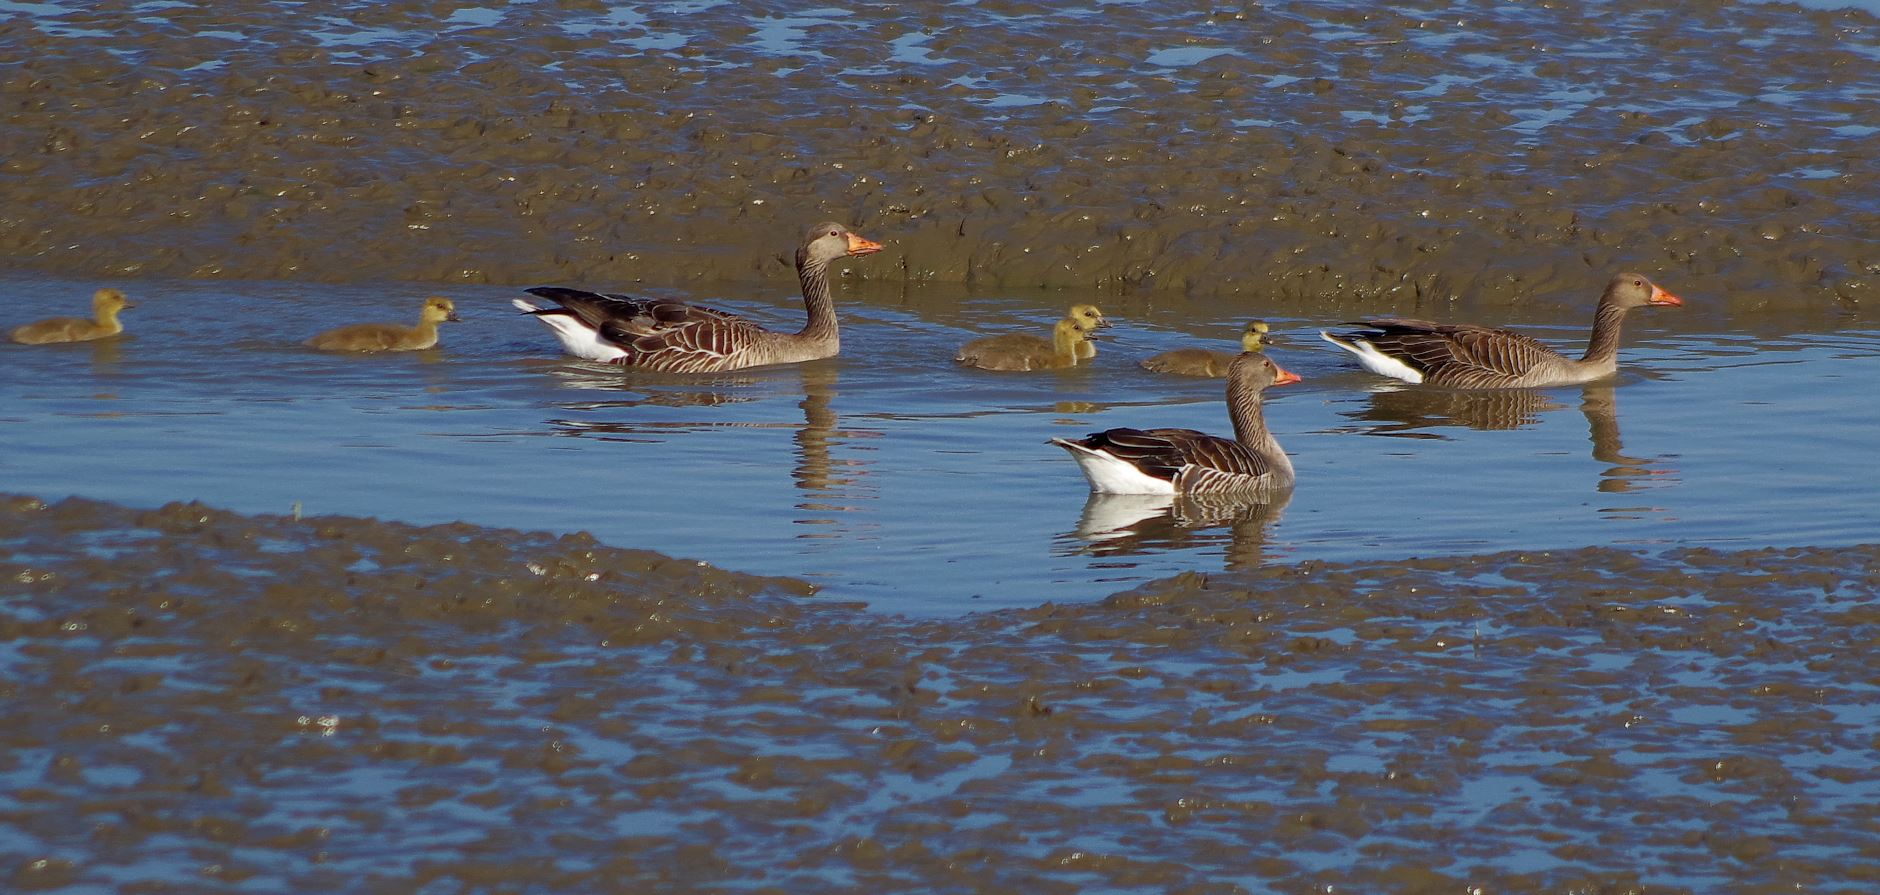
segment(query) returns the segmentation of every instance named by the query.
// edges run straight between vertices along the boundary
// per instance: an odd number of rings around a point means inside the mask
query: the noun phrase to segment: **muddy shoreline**
[[[571,537],[333,517],[242,516],[191,503],[150,510],[14,496],[0,502],[1,569],[12,596],[0,603],[1,733],[0,872],[20,892],[114,885],[123,890],[381,891],[467,886],[558,891],[676,891],[753,886],[773,891],[1383,891],[1763,891],[1864,886],[1880,875],[1871,764],[1880,548],[1644,552],[1598,549],[1359,564],[1302,563],[1223,575],[1185,574],[1091,603],[918,622],[807,597],[800,581],[756,578]]]
[[[49,20],[17,15],[0,24],[0,42],[18,62],[0,77],[0,267],[99,275],[664,285],[727,281],[788,282],[790,238],[807,218],[839,217],[890,246],[850,276],[897,283],[1262,296],[1354,309],[1431,307],[1454,299],[1575,301],[1616,269],[1634,266],[1727,309],[1854,307],[1880,284],[1871,234],[1880,222],[1880,143],[1862,123],[1880,89],[1880,22],[1862,11],[1810,12],[1779,4],[1663,4],[1620,10],[1513,9],[1462,18],[1431,2],[1379,10],[1332,3],[1177,12],[1153,5],[1111,5],[1099,15],[1000,2],[933,15],[877,8],[839,16],[712,7],[682,15],[533,3],[470,15],[454,4],[369,4],[315,20],[260,0],[202,10],[101,3]]]

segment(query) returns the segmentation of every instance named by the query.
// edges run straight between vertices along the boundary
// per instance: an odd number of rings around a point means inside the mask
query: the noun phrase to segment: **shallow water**
[[[0,390],[0,455],[10,487],[44,495],[75,494],[151,507],[180,497],[245,511],[329,513],[591,533],[604,541],[819,583],[825,596],[915,615],[1086,600],[1176,572],[1287,563],[1604,545],[1821,546],[1869,542],[1880,527],[1880,482],[1859,474],[1880,412],[1863,396],[1880,371],[1880,334],[1860,323],[1821,332],[1763,332],[1768,320],[1730,320],[1692,293],[1687,309],[1635,311],[1616,381],[1588,388],[1472,394],[1398,389],[1356,369],[1314,333],[1334,320],[1267,314],[1286,341],[1272,355],[1306,381],[1269,392],[1268,418],[1298,468],[1300,485],[1281,506],[1207,506],[1130,498],[1090,498],[1076,465],[1045,439],[1116,426],[1172,425],[1228,432],[1220,382],[1159,376],[1134,368],[1135,359],[1182,344],[1230,344],[1246,313],[1224,304],[1121,302],[1095,365],[1055,374],[995,374],[956,368],[950,352],[976,333],[1044,328],[1062,296],[931,296],[855,289],[844,297],[844,354],[835,361],[694,380],[633,374],[563,358],[544,328],[508,308],[510,289],[450,288],[465,321],[445,326],[440,349],[403,356],[324,355],[297,341],[337,322],[410,317],[427,288],[131,280],[133,337],[107,344],[4,350],[10,375]],[[0,282],[21,320],[68,308],[85,294],[81,282],[14,277]],[[1551,313],[1521,316],[1530,331],[1569,347],[1584,336],[1587,296],[1564,294]],[[704,292],[688,295],[789,324],[802,312],[786,292],[763,302]]]

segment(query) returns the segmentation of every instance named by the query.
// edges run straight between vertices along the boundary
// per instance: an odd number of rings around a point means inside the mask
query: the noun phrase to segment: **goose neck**
[[[828,279],[826,261],[806,260],[799,263],[798,272],[801,289],[807,313],[807,322],[799,336],[812,340],[833,342],[838,339],[838,322],[834,306],[834,300]]]
[[[1627,309],[1611,302],[1602,300],[1598,306],[1586,351],[1581,360],[1581,364],[1602,364],[1616,361],[1623,324]]]

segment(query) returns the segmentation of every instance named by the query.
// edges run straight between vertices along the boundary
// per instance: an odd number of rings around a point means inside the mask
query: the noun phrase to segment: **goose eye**
[[[840,230],[831,230],[829,233],[830,236],[840,236]]]

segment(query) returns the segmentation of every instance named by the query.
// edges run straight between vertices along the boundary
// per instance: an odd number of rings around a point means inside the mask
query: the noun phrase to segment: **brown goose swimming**
[[[557,303],[546,307],[519,298],[512,301],[517,308],[535,316],[552,330],[568,353],[584,359],[664,372],[719,372],[773,364],[796,363],[836,356],[840,347],[837,318],[827,273],[828,263],[844,257],[870,255],[883,247],[834,222],[809,227],[796,253],[796,267],[807,312],[806,326],[797,333],[773,332],[729,312],[667,299],[643,299],[558,287],[535,287],[526,291]]]
[[[1587,350],[1579,360],[1571,359],[1532,338],[1507,330],[1464,324],[1442,324],[1413,319],[1379,318],[1351,322],[1371,329],[1337,336],[1321,330],[1321,338],[1353,354],[1367,370],[1407,382],[1466,389],[1557,386],[1587,382],[1612,375],[1617,370],[1617,352],[1623,320],[1629,309],[1644,306],[1681,306],[1683,301],[1639,274],[1623,273],[1611,278],[1599,301]]]
[[[1097,350],[1090,336],[1097,329],[1111,325],[1094,305],[1082,304],[1074,306],[1054,326],[1052,339],[1024,333],[1007,334],[971,340],[960,348],[955,359],[963,365],[991,371],[1024,371],[1067,368],[1094,358]]]
[[[438,325],[443,322],[459,320],[451,300],[440,296],[434,296],[426,299],[421,309],[419,323],[414,326],[389,323],[366,323],[343,327],[318,334],[305,343],[319,350],[368,352],[425,350],[435,346],[438,341]]]
[[[1237,355],[1232,353],[1198,348],[1183,348],[1160,353],[1139,362],[1141,368],[1154,372],[1203,378],[1224,378]],[[1260,319],[1249,323],[1243,331],[1241,340],[1242,350],[1246,352],[1260,352],[1271,343],[1269,325]]]
[[[1244,352],[1235,359],[1228,374],[1227,399],[1236,437],[1230,440],[1187,429],[1163,428],[1143,430],[1122,427],[1099,432],[1080,440],[1050,439],[1073,454],[1094,492],[1120,494],[1220,493],[1263,494],[1289,489],[1294,481],[1293,465],[1263,421],[1262,393],[1267,387],[1300,382],[1300,377],[1283,369],[1259,352]]]
[[[118,289],[102,288],[94,293],[92,303],[94,315],[93,319],[66,317],[51,318],[23,325],[12,330],[8,336],[16,343],[32,345],[89,341],[106,338],[120,334],[124,330],[118,316],[121,311],[135,307]]]

